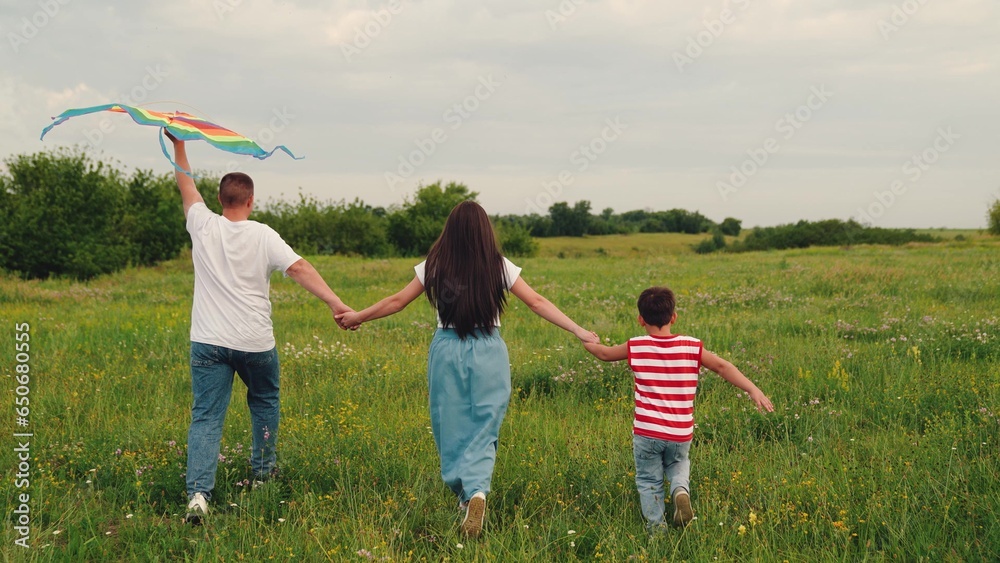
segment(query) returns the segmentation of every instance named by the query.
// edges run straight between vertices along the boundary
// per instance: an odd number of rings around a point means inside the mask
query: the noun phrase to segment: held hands
[[[600,344],[600,339],[596,333],[579,327],[574,331],[574,334],[582,343],[587,344]]]
[[[340,306],[335,307],[331,307],[334,319],[340,328],[344,330],[356,330],[360,326],[360,322],[353,324],[343,322],[343,318],[348,315],[357,315],[357,313],[351,308],[341,303]]]
[[[343,329],[356,330],[361,326],[362,322],[359,314],[351,309],[347,311],[338,313],[335,314],[335,319],[340,327]]]

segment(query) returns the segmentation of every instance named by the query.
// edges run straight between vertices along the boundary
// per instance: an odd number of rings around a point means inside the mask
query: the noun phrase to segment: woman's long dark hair
[[[493,229],[485,210],[476,202],[467,199],[452,210],[441,234],[428,253],[425,270],[425,292],[430,302],[437,310],[443,326],[454,329],[462,339],[475,334],[477,329],[489,333],[493,333],[495,321],[505,308],[507,281],[503,258]]]

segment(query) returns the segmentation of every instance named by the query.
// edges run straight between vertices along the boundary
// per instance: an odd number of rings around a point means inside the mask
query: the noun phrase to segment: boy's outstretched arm
[[[773,412],[774,408],[769,398],[752,382],[745,376],[733,364],[709,351],[703,349],[701,359],[702,365],[721,376],[732,385],[748,393],[757,406],[758,410],[769,412]]]
[[[627,359],[628,355],[627,344],[622,344],[614,346],[607,346],[599,344],[589,343],[584,343],[585,349],[600,360],[607,362],[618,361]]]

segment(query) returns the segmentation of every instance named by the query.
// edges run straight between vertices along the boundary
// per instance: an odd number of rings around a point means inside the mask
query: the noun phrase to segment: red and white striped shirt
[[[681,335],[661,336],[646,335],[630,339],[627,344],[629,366],[634,373],[635,389],[635,411],[633,429],[634,434],[646,437],[677,442],[685,442],[692,439],[694,426],[694,403],[703,346],[701,341],[695,338]]]

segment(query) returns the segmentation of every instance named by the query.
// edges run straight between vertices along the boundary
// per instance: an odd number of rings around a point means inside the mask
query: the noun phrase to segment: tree
[[[722,234],[730,236],[739,236],[742,228],[740,220],[730,217],[726,217],[718,227]]]
[[[1000,198],[999,198],[993,202],[993,203],[989,209],[988,216],[988,229],[989,233],[996,236],[1000,236]]]
[[[692,249],[699,254],[705,254],[726,248],[726,242],[720,227],[713,230],[712,237],[704,239],[697,244],[692,246]]]
[[[594,235],[607,235],[621,232],[620,222],[615,215],[612,208],[605,208],[600,215],[591,217],[587,233]]]
[[[7,162],[10,176],[0,175],[0,266],[29,278],[47,278],[51,276],[66,276],[82,280],[113,272],[130,265],[151,265],[176,256],[189,240],[185,229],[181,201],[172,174],[157,176],[147,171],[138,171],[127,177],[107,163],[93,161],[86,153],[63,150],[11,157]]]
[[[189,240],[189,236],[185,228],[182,212],[183,207],[181,198],[172,175],[153,176],[150,171],[138,171],[129,179],[126,189],[125,211],[121,227],[128,233],[132,246],[130,253],[132,262],[137,265],[150,266],[176,257]]]
[[[16,156],[6,161],[11,176],[4,181],[8,230],[5,234],[6,260],[4,267],[30,278],[47,278],[53,275],[66,275],[79,279],[87,279],[126,267],[130,259],[130,242],[125,228],[126,196],[119,173],[100,162],[95,163],[82,153],[63,151]]]
[[[387,237],[384,209],[368,206],[358,199],[348,205],[343,201],[332,203],[322,203],[312,197],[300,193],[298,202],[294,205],[282,200],[265,205],[251,217],[275,229],[289,245],[301,254],[332,254],[374,256],[387,256],[393,253]]]
[[[472,192],[463,184],[452,182],[442,188],[439,181],[429,185],[419,187],[413,200],[409,200],[398,210],[388,216],[388,238],[402,256],[417,256],[426,254],[441,233],[445,222],[452,209],[464,200],[476,200],[478,193]]]
[[[336,225],[325,211],[325,206],[312,196],[307,196],[299,192],[298,201],[294,204],[282,200],[263,206],[259,213],[253,215],[254,219],[271,227],[297,252],[304,255],[328,254],[332,252],[330,238],[334,233]]]
[[[12,253],[12,249],[10,245],[8,230],[15,227],[12,221],[13,205],[13,194],[10,185],[10,179],[4,175],[0,175],[0,268],[5,268]]]
[[[382,208],[373,208],[363,203],[358,198],[350,204],[341,204],[335,208],[335,223],[330,253],[366,256],[387,256],[392,254],[392,248],[387,235],[387,222]]]
[[[196,176],[195,181],[196,187],[201,195],[207,207],[212,211],[218,214],[222,214],[222,207],[219,201],[218,196],[219,185],[221,178],[215,177]],[[174,175],[172,173],[170,176],[172,183]],[[177,189],[175,183],[173,189]]]
[[[550,207],[549,211],[552,223],[552,236],[582,236],[587,233],[592,219],[590,212],[591,205],[589,201],[580,200],[571,209],[567,202],[557,202]]]
[[[536,255],[540,245],[532,238],[531,234],[526,227],[514,222],[510,222],[497,219],[494,223],[503,254],[508,256],[523,257],[531,257]]]

